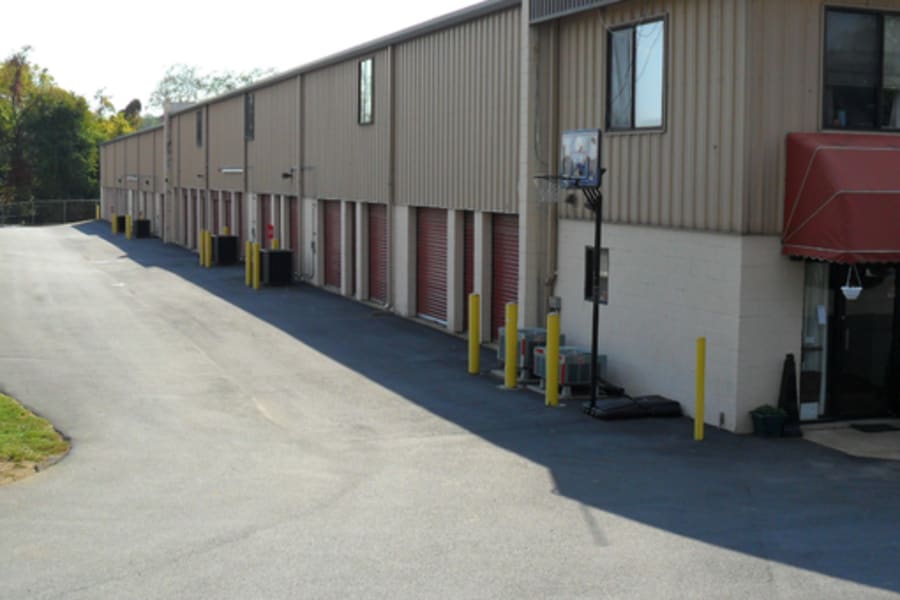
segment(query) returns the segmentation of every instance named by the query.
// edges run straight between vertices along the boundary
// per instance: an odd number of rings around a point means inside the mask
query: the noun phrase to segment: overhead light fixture
[[[287,179],[293,178],[294,174],[296,170],[296,167],[289,167],[291,168],[287,171],[282,173],[282,178]]]
[[[243,167],[219,167],[218,171],[223,174],[242,174],[244,171]]]

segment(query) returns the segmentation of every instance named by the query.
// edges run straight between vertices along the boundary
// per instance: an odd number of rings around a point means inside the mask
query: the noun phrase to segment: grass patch
[[[69,448],[69,444],[59,434],[47,420],[36,416],[6,395],[0,393],[0,462],[20,463],[26,461],[38,463],[50,457],[63,453]]]

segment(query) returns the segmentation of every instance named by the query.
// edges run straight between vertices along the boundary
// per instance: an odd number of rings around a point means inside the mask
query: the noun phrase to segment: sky
[[[146,106],[150,95],[170,65],[181,63],[197,66],[203,71],[245,71],[256,68],[284,71],[476,3],[472,0],[344,0],[265,0],[235,1],[159,0],[139,3],[105,0],[33,0],[9,3],[3,7],[3,32],[0,36],[0,49],[3,59],[25,45],[32,46],[31,60],[49,71],[59,86],[83,96],[94,106],[94,94],[102,88],[119,110],[136,97]]]

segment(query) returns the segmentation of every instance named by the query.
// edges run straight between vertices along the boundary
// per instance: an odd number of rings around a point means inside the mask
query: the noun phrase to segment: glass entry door
[[[834,318],[832,323],[828,356],[829,392],[828,415],[839,418],[879,417],[896,413],[898,406],[898,360],[900,356],[898,349],[898,287],[897,268],[893,265],[857,265],[864,289],[857,300],[848,301],[839,290],[846,280],[848,267],[844,265],[831,265],[831,287],[834,292]]]

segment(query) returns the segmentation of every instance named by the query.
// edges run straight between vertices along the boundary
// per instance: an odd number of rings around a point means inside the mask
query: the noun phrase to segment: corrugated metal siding
[[[604,180],[604,220],[608,222],[652,225],[731,232],[747,232],[741,208],[744,195],[745,133],[745,95],[749,89],[742,76],[746,67],[746,1],[725,0],[653,0],[642,2],[627,2],[560,21],[559,78],[559,129],[605,127],[606,86],[606,28],[656,16],[667,16],[667,68],[666,129],[661,132],[605,134],[602,146],[603,162],[609,170]],[[593,218],[580,200],[574,205],[561,205],[560,216],[564,218]]]
[[[532,0],[529,4],[529,18],[531,22],[539,21],[557,16],[568,14],[615,3],[621,0]]]
[[[244,104],[242,96],[213,104],[208,107],[209,113],[209,129],[207,137],[209,145],[209,187],[214,189],[235,190],[243,188],[243,176],[239,174],[224,174],[219,171],[225,167],[244,167],[244,131],[243,126]]]
[[[520,10],[516,8],[401,44],[395,49],[396,157],[396,202],[401,205],[432,206],[498,212],[517,212],[518,142],[520,79]]]
[[[161,193],[165,192],[165,176],[164,171],[165,149],[164,145],[165,141],[164,133],[163,129],[158,129],[153,132],[154,142],[154,165],[153,169],[154,179],[154,189]]]
[[[180,186],[188,188],[205,188],[205,150],[203,146],[196,146],[196,110],[177,115],[178,127],[178,141],[179,147],[178,158],[179,164],[178,168],[180,181]]]
[[[283,178],[281,174],[287,172],[290,168],[299,166],[299,150],[300,138],[298,84],[296,79],[291,79],[282,83],[254,91],[255,112],[254,127],[254,139],[247,142],[248,182],[250,191],[258,193],[298,194],[299,174],[295,174],[294,178]],[[242,111],[244,101],[242,96],[240,101]]]
[[[100,173],[101,185],[104,188],[110,188],[115,187],[115,155],[114,144],[109,144],[100,147],[100,163],[101,175]]]
[[[154,165],[155,153],[155,132],[151,131],[140,135],[137,139],[139,156],[138,164],[139,186],[142,191],[155,191]]]
[[[140,174],[139,150],[140,152],[139,142],[140,136],[133,136],[125,139],[125,176],[123,179],[123,187],[133,190],[138,189],[139,179],[135,177]]]
[[[304,162],[315,170],[306,192],[322,197],[331,197],[349,200],[384,203],[388,201],[390,142],[390,96],[388,51],[382,51],[372,55],[374,59],[374,122],[363,126],[358,123],[358,60],[352,60],[304,75]]]
[[[126,154],[126,145],[127,140],[122,140],[113,144],[114,154],[115,172],[113,186],[120,189],[124,189],[126,186],[126,171],[127,167]]]

